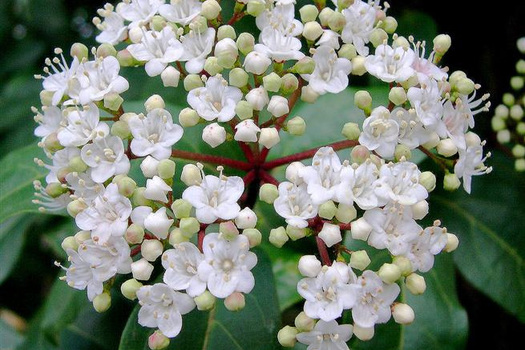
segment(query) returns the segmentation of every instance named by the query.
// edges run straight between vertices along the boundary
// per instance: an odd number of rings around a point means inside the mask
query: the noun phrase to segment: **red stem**
[[[316,147],[299,153],[286,156],[269,161],[262,164],[261,168],[268,170],[275,168],[279,166],[306,159],[312,158],[320,147]],[[357,140],[346,140],[342,141],[339,141],[325,146],[333,148],[335,152],[336,151],[348,148],[353,147],[359,144]]]
[[[259,178],[264,182],[273,184],[277,186],[279,185],[279,181],[277,180],[270,174],[266,171],[261,169],[259,172]]]
[[[332,263],[330,258],[328,252],[327,248],[323,240],[318,236],[316,236],[316,241],[318,249],[323,265],[331,266]]]
[[[182,150],[173,150],[171,156],[175,158],[183,159],[216,164],[225,166],[236,169],[247,171],[252,169],[252,165],[249,163],[228,158],[224,157],[205,154],[196,153]]]

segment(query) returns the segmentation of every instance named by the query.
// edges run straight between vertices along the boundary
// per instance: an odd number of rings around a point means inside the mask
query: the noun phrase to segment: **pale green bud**
[[[91,232],[89,231],[78,231],[74,236],[74,237],[78,244],[82,244],[85,241],[89,239],[91,239]]]
[[[375,27],[372,31],[370,35],[370,41],[374,47],[377,47],[381,45],[387,40],[388,40],[388,35],[386,31],[384,29]]]
[[[60,140],[59,142],[57,135],[57,132],[53,132],[46,137],[44,141],[44,148],[50,152],[54,152],[60,150],[64,148],[64,146],[60,144]]]
[[[354,98],[354,102],[355,106],[364,111],[369,113],[371,111],[372,103],[372,98],[369,92],[365,90],[360,90],[355,93]]]
[[[354,45],[349,43],[347,43],[342,45],[338,52],[338,56],[341,58],[345,58],[351,61],[356,57],[357,57],[357,51]]]
[[[201,11],[201,15],[207,19],[210,20],[216,19],[221,11],[221,7],[219,3],[215,0],[207,0],[202,3]]]
[[[451,85],[452,86],[456,86],[458,82],[462,79],[466,79],[467,77],[465,72],[458,70],[453,72],[452,72],[449,77],[449,82]]]
[[[312,74],[315,68],[315,62],[312,57],[306,56],[299,60],[298,60],[290,70],[291,71],[295,73],[302,74]]]
[[[366,160],[370,158],[370,152],[366,147],[361,145],[357,145],[352,149],[351,154],[351,159],[353,163],[361,164],[365,162]]]
[[[66,208],[69,215],[74,218],[79,213],[87,208],[87,204],[82,200],[77,199],[68,203]]]
[[[352,64],[352,74],[354,75],[361,76],[368,72],[367,71],[367,70],[364,63],[365,63],[365,57],[361,56],[356,56],[351,60]]]
[[[516,127],[516,129],[517,133],[521,135],[525,135],[525,122],[519,122]]]
[[[408,325],[412,323],[415,319],[415,315],[413,310],[408,304],[402,303],[394,303],[393,307],[392,308],[392,315],[396,323],[404,325]]]
[[[281,346],[285,347],[290,348],[294,347],[297,341],[296,337],[298,333],[298,330],[294,327],[288,326],[286,326],[279,330],[279,331],[277,335],[278,340]]]
[[[319,11],[315,5],[309,4],[308,5],[302,6],[299,10],[300,17],[302,22],[304,23],[308,22],[315,21],[319,13]]]
[[[124,236],[126,240],[129,244],[139,244],[143,242],[144,236],[145,233],[143,228],[139,225],[135,224],[131,224],[127,229]]]
[[[134,206],[152,206],[153,202],[150,200],[144,197],[144,191],[147,189],[144,187],[137,187],[134,192],[131,198],[131,200]]]
[[[429,137],[429,139],[426,143],[422,144],[423,147],[430,150],[431,149],[436,148],[440,141],[441,140],[439,136],[436,132],[432,132]]]
[[[137,298],[136,293],[143,285],[143,284],[135,279],[132,278],[123,282],[120,289],[123,296],[130,300],[134,300]]]
[[[242,100],[237,103],[237,104],[235,108],[235,112],[239,117],[241,120],[250,119],[253,117],[253,107],[248,101]]]
[[[165,103],[163,99],[160,95],[156,94],[155,94],[153,95],[152,95],[145,101],[144,106],[147,112],[149,112],[155,109],[160,108],[165,108]]]
[[[525,74],[525,60],[521,59],[516,63],[516,69],[517,73],[521,74]]]
[[[192,208],[192,205],[187,201],[183,199],[176,199],[171,206],[171,209],[176,218],[179,219],[186,218],[190,216]]]
[[[494,110],[495,116],[500,117],[503,119],[507,119],[509,115],[509,109],[506,105],[502,104],[498,105]]]
[[[459,79],[454,87],[460,93],[464,95],[470,95],[475,89],[475,84],[471,79],[467,78],[462,78],[464,79]]]
[[[229,78],[229,84],[232,86],[238,87],[240,88],[246,86],[248,83],[249,76],[244,69],[240,68],[234,68],[230,71]]]
[[[184,89],[189,92],[190,91],[196,88],[203,87],[204,85],[202,80],[200,76],[196,74],[189,74],[185,77],[184,82]]]
[[[68,164],[68,167],[71,172],[76,172],[80,173],[86,171],[88,168],[87,164],[85,164],[85,163],[80,156],[76,156],[76,157],[71,158]]]
[[[279,194],[278,188],[274,184],[266,183],[260,187],[259,194],[259,198],[264,202],[271,204],[278,198]]]
[[[332,219],[335,215],[337,211],[337,207],[333,201],[329,200],[321,204],[318,209],[320,217],[328,220],[332,220]]]
[[[164,159],[159,162],[157,169],[159,177],[165,180],[168,179],[172,179],[175,174],[176,165],[175,162],[169,159]]]
[[[95,297],[93,300],[93,306],[95,310],[99,313],[105,312],[106,311],[110,308],[111,304],[111,297],[109,293],[107,292],[103,292]]]
[[[516,120],[520,120],[522,119],[524,115],[524,111],[522,106],[517,104],[511,107],[509,111],[509,115],[512,119]]]
[[[219,41],[225,38],[229,38],[233,40],[235,40],[237,36],[234,28],[230,25],[223,25],[218,28],[217,33],[217,40]]]
[[[275,72],[271,72],[271,73],[263,77],[263,85],[266,90],[270,92],[277,92],[280,90],[282,83],[283,82],[281,77],[276,73]]]
[[[412,271],[412,265],[411,261],[407,258],[403,256],[395,256],[393,259],[392,263],[399,267],[400,271],[403,276],[410,274]]]
[[[167,348],[170,344],[170,339],[163,334],[160,330],[156,330],[155,332],[148,337],[148,347],[152,350],[161,350]]]
[[[125,176],[121,176],[119,177],[115,177],[113,181],[113,182],[117,184],[118,190],[120,194],[126,197],[128,197],[132,196],[137,186],[137,184],[131,177]]]
[[[316,321],[308,316],[306,314],[303,310],[295,317],[294,324],[298,331],[303,332],[308,332],[312,330],[315,327]]]
[[[122,139],[126,139],[130,137],[131,136],[131,132],[128,123],[124,122],[125,121],[117,120],[119,121],[114,122],[111,127],[111,134],[118,137]]]
[[[335,214],[336,219],[340,222],[345,224],[349,223],[357,217],[357,213],[356,208],[352,205],[348,205],[341,203],[337,206],[337,210]]]
[[[499,143],[506,143],[510,142],[511,138],[511,134],[509,130],[508,129],[504,129],[497,132],[496,136]]]
[[[518,144],[517,144],[513,146],[512,150],[512,154],[517,158],[521,158],[525,157],[525,146]]]
[[[445,34],[438,34],[433,40],[433,50],[438,54],[442,56],[443,55],[450,49],[451,45],[451,38],[449,35]]]
[[[506,120],[500,117],[494,116],[491,120],[491,126],[494,131],[498,131],[503,130],[506,128]]]
[[[230,241],[234,239],[239,235],[239,231],[233,221],[224,221],[226,222],[221,222],[219,225],[219,231],[223,238]]]
[[[180,228],[174,228],[170,233],[168,241],[172,246],[174,246],[183,242],[187,242],[189,241],[191,237],[186,236],[182,231]]]
[[[353,334],[360,340],[364,341],[368,341],[374,337],[375,329],[373,326],[368,328],[361,327],[357,324],[354,324],[353,330]]]
[[[167,24],[166,19],[163,17],[159,15],[156,15],[151,18],[150,26],[156,31],[161,31]]]
[[[208,22],[207,18],[201,15],[199,15],[193,19],[189,26],[191,30],[192,30],[197,33],[201,34],[205,32],[208,28]]]
[[[253,51],[255,43],[255,39],[253,35],[249,33],[245,32],[244,32],[239,35],[239,36],[236,41],[237,46],[239,50],[242,54],[246,55],[250,52]]]
[[[77,57],[78,61],[82,63],[82,60],[87,59],[89,55],[89,50],[86,45],[76,42],[78,43],[74,43],[71,47],[70,52],[71,57]]]
[[[294,226],[288,225],[287,224],[286,231],[286,232],[288,236],[292,241],[296,241],[297,240],[305,237],[307,232],[305,228],[299,228]]]
[[[449,138],[447,139],[442,139],[438,144],[436,148],[438,153],[443,156],[448,157],[450,157],[456,154],[458,150],[457,151],[457,147],[453,141]]]
[[[268,127],[266,128],[262,128],[260,132],[259,139],[259,144],[269,149],[270,149],[274,146],[280,142],[280,140],[279,133],[277,129],[273,127]]]
[[[380,277],[382,281],[388,284],[391,284],[397,281],[401,276],[401,271],[399,267],[397,265],[389,263],[384,263],[380,268],[378,272],[377,273],[379,277]]]
[[[61,243],[61,247],[67,254],[67,251],[71,249],[77,251],[79,244],[74,236],[67,236]]]
[[[141,247],[141,255],[147,260],[151,262],[154,262],[163,252],[163,247],[164,249],[162,242],[156,239],[147,239],[142,242]]]
[[[516,159],[514,165],[516,171],[521,172],[525,171],[525,159],[523,158],[521,159]]]
[[[187,217],[185,218],[181,218],[180,220],[179,227],[184,235],[190,237],[194,234],[200,231],[200,224],[198,220],[196,218],[192,217]]]
[[[201,183],[202,179],[201,171],[200,171],[199,167],[194,164],[185,164],[182,170],[181,177],[181,181],[187,186],[199,185]]]
[[[269,238],[270,243],[279,248],[281,248],[289,239],[289,238],[284,227],[280,226],[281,227],[275,228],[270,231]]]
[[[213,56],[209,56],[206,60],[204,66],[204,70],[210,74],[210,76],[214,76],[222,72],[224,68],[219,64],[218,59],[217,57]]]
[[[260,231],[258,229],[254,228],[247,228],[242,231],[242,235],[246,236],[249,240],[250,248],[252,248],[261,244],[262,240],[262,235]]]
[[[398,144],[395,148],[394,156],[395,160],[397,160],[398,161],[403,159],[408,160],[410,159],[412,154],[410,148],[407,146],[403,144]]]
[[[42,90],[39,94],[41,104],[44,106],[49,106],[52,104],[52,100],[54,95],[54,91]]]
[[[315,21],[305,22],[303,29],[303,37],[310,41],[314,41],[318,39],[323,33],[324,31],[320,24]]]
[[[372,230],[372,226],[363,218],[361,217],[351,223],[351,234],[353,239],[356,239],[365,241],[369,238],[368,237]]]
[[[359,137],[361,133],[360,129],[358,124],[353,122],[347,122],[349,123],[345,123],[341,132],[343,136],[349,140],[357,140]]]
[[[523,77],[519,76],[515,76],[511,78],[510,82],[510,86],[515,90],[520,90],[524,87],[525,83],[525,81]]]
[[[371,262],[367,252],[364,250],[358,250],[360,251],[355,251],[351,254],[350,259],[349,265],[353,268],[361,270],[365,270],[366,268]]]
[[[335,11],[332,9],[328,7],[324,7],[319,14],[319,18],[321,25],[326,27],[329,26],[329,22],[332,15]]]
[[[216,297],[207,290],[200,295],[194,298],[194,300],[198,310],[203,311],[207,311],[212,309],[215,305],[216,301]]]
[[[162,72],[161,74],[161,78],[164,87],[176,87],[179,85],[180,79],[180,73],[175,67],[171,66],[167,66]]]
[[[405,280],[405,284],[407,288],[412,294],[416,295],[420,295],[424,293],[426,289],[426,283],[424,277],[415,273],[412,273],[407,276]]]
[[[287,130],[291,135],[300,136],[304,134],[306,130],[306,123],[303,118],[299,116],[295,116],[295,117],[287,121],[286,126]]]
[[[247,5],[247,13],[254,17],[256,17],[260,15],[266,8],[266,6],[264,2],[254,1],[249,1]]]
[[[284,75],[283,75],[281,79],[282,85],[281,83],[280,92],[285,95],[291,94],[293,92],[298,89],[299,85],[299,81],[297,77],[293,74],[292,73],[288,73]]]
[[[301,90],[301,100],[304,102],[309,103],[313,103],[318,99],[319,95],[319,94],[308,85],[307,86],[303,86]]]
[[[236,45],[233,39],[226,38],[216,44],[214,53],[217,58],[217,63],[224,68],[228,69],[233,68],[237,60],[238,56],[238,50]]]
[[[390,16],[386,16],[381,22],[381,26],[387,34],[394,34],[396,31],[398,27],[398,23],[396,19],[394,17]]]
[[[407,99],[406,90],[402,87],[393,87],[389,92],[389,100],[397,106],[401,105],[407,101]]]
[[[448,173],[444,176],[443,185],[444,189],[448,191],[452,191],[456,190],[460,187],[461,183],[457,175],[453,173]]]
[[[239,311],[245,308],[245,298],[243,293],[239,292],[235,292],[225,298],[224,303],[225,306],[227,310],[232,311]]]
[[[191,127],[197,125],[200,119],[200,117],[196,111],[188,107],[187,107],[183,109],[182,109],[179,114],[179,124],[183,127]]]
[[[114,46],[108,43],[103,43],[97,48],[96,52],[96,56],[104,58],[110,56],[116,57],[117,53],[117,52]]]
[[[127,49],[123,49],[119,51],[118,51],[116,57],[121,67],[130,67],[136,64],[137,62],[136,60]]]

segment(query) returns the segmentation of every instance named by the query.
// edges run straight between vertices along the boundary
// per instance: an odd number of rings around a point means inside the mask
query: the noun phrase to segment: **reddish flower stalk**
[[[187,151],[181,150],[173,150],[171,156],[174,158],[210,163],[221,165],[236,169],[247,171],[252,169],[253,167],[250,163],[219,156],[204,154]]]
[[[332,264],[327,248],[323,240],[318,236],[316,236],[316,240],[317,246],[321,259],[322,264],[327,266],[331,266]]]

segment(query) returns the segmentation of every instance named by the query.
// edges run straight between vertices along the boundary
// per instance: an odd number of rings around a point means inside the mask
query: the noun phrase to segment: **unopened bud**
[[[395,256],[392,261],[392,263],[398,266],[400,270],[402,275],[405,276],[411,273],[412,273],[413,270],[411,261],[407,258],[403,256]]]
[[[336,244],[342,241],[342,237],[340,227],[337,225],[332,224],[328,223],[324,223],[322,228],[318,235],[319,239],[320,237],[328,247],[331,247]]]
[[[307,233],[306,228],[301,228],[290,225],[287,225],[286,230],[287,235],[289,236],[292,241],[296,241],[297,240],[305,237]]]
[[[183,199],[176,199],[171,206],[174,216],[178,219],[186,218],[190,216],[192,208],[192,205],[187,201]]]
[[[159,240],[153,239],[147,239],[142,242],[141,247],[141,253],[143,257],[147,260],[151,262],[154,262],[163,252],[163,245]]]
[[[233,221],[224,221],[226,222],[221,222],[219,225],[219,231],[221,235],[221,237],[225,239],[230,241],[235,239],[239,234],[239,231]]]
[[[272,92],[277,92],[280,90],[282,83],[282,79],[277,73],[273,72],[272,72],[267,75],[263,77],[263,85],[266,90]]]
[[[261,244],[262,240],[262,236],[261,232],[257,229],[253,228],[247,228],[242,231],[242,235],[246,236],[247,237],[249,242],[250,248],[252,248]]]
[[[363,218],[359,218],[351,223],[351,234],[353,239],[357,239],[365,241],[367,240],[369,235],[372,230],[372,226]]]
[[[279,133],[277,129],[273,127],[270,127],[266,128],[262,128],[260,133],[259,140],[259,144],[269,149],[271,148],[280,142],[280,140]]]
[[[329,7],[328,6],[324,8],[323,8],[319,14],[319,18],[321,25],[326,26],[324,27],[328,26],[330,18],[335,11]]]
[[[374,326],[365,328],[360,326],[356,324],[354,324],[353,329],[353,333],[359,340],[363,341],[367,341],[373,338],[374,336],[375,330]]]
[[[381,21],[382,23],[381,27],[385,30],[386,33],[390,34],[394,34],[396,31],[398,27],[398,23],[396,19],[394,17],[390,16],[387,16]]]
[[[264,74],[272,62],[270,58],[266,55],[262,53],[255,51],[251,51],[246,55],[243,66],[246,71],[253,74],[258,75]]]
[[[389,92],[389,100],[397,106],[401,105],[407,101],[407,99],[406,90],[402,87],[393,87]]]
[[[289,109],[288,100],[285,98],[281,96],[277,95],[273,95],[268,104],[267,109],[274,117],[278,118],[288,113],[289,113]]]
[[[269,238],[270,243],[279,248],[281,248],[289,239],[289,238],[284,227],[280,226],[281,227],[275,228],[270,231]]]
[[[107,292],[103,292],[95,297],[93,300],[93,306],[95,310],[99,313],[105,312],[106,311],[110,308],[111,304],[111,297],[109,293]]]
[[[245,297],[243,293],[239,292],[235,292],[225,298],[224,303],[225,307],[230,311],[238,311],[242,310],[245,306]]]
[[[248,92],[245,97],[246,99],[251,105],[254,111],[255,110],[260,111],[264,109],[269,102],[269,97],[266,89],[262,86],[253,89]]]
[[[303,29],[303,33],[302,33],[304,37],[305,38],[310,41],[314,41],[318,39],[323,33],[324,31],[320,24],[316,21],[305,22]]]
[[[371,261],[369,257],[367,252],[364,250],[358,250],[360,251],[355,251],[351,254],[350,259],[349,265],[353,268],[355,268],[361,270],[365,270],[368,265],[369,265]]]
[[[207,290],[203,292],[203,293],[196,297],[194,299],[196,305],[198,310],[203,311],[207,311],[212,309],[215,305],[216,301],[216,297]]]
[[[333,201],[331,200],[330,200],[323,203],[319,206],[318,212],[320,217],[324,219],[331,220],[332,220],[335,215],[337,211],[337,207]]]
[[[313,103],[318,99],[319,95],[310,85],[306,85],[308,86],[303,86],[301,89],[301,100],[304,102],[309,103]]]
[[[412,294],[416,295],[420,295],[424,293],[426,289],[426,283],[424,277],[415,273],[412,273],[407,276],[405,280],[405,284],[407,288]]]
[[[130,137],[131,135],[131,131],[129,127],[129,124],[123,121],[119,120],[115,122],[114,122],[111,127],[111,134],[120,138],[124,140]]]
[[[413,310],[408,304],[402,303],[395,303],[392,308],[392,315],[396,323],[400,324],[405,325],[411,324],[414,320],[415,319],[415,315]]]
[[[441,34],[436,36],[433,40],[433,49],[438,55],[442,56],[448,51],[451,46],[451,38],[449,35],[445,34]]]
[[[179,83],[180,79],[180,73],[175,67],[171,66],[167,66],[162,72],[161,74],[161,78],[164,87],[177,87]]]
[[[380,268],[378,272],[377,273],[379,277],[380,277],[382,281],[388,284],[391,284],[397,281],[401,276],[401,272],[400,268],[396,265],[391,263],[384,263]]]
[[[104,58],[110,56],[116,57],[117,53],[117,52],[114,46],[108,43],[103,43],[97,48],[96,52],[96,56]]]
[[[443,185],[444,189],[448,191],[452,191],[456,190],[460,187],[461,183],[457,175],[453,173],[448,173],[444,175]]]
[[[199,232],[200,228],[200,224],[198,220],[196,218],[192,217],[188,217],[184,218],[181,218],[179,223],[179,227],[184,235],[190,237]]]
[[[215,0],[207,0],[202,3],[201,12],[200,14],[207,19],[210,20],[216,19],[221,11],[221,7],[219,3]]]
[[[105,93],[103,101],[104,107],[110,110],[115,111],[119,110],[124,100],[118,93],[114,92],[110,92],[106,94]]]
[[[291,71],[300,74],[312,74],[315,69],[316,64],[312,57],[310,57],[306,56],[301,59],[297,61],[297,62],[291,69]]]
[[[240,229],[254,228],[256,226],[257,222],[257,216],[253,210],[248,207],[246,207],[240,211],[235,221],[236,226]]]
[[[338,206],[335,216],[338,221],[342,223],[348,224],[349,223],[357,217],[357,212],[356,208],[352,205],[348,205],[341,203]]]
[[[303,310],[295,317],[294,324],[298,331],[303,332],[308,332],[312,330],[315,326],[316,321],[308,316],[306,314]]]
[[[136,182],[131,178],[127,176],[123,176],[119,177],[114,177],[118,180],[114,181],[117,185],[119,193],[124,196],[127,197],[131,197],[133,194],[137,186]]]
[[[194,164],[185,164],[182,170],[181,177],[181,181],[187,186],[199,185],[202,181],[202,176],[199,167]]]
[[[459,241],[458,237],[454,234],[450,233],[447,233],[447,241],[446,245],[444,249],[445,252],[451,252],[455,250],[456,250],[459,245]]]
[[[288,74],[283,75],[281,79],[282,81],[280,91],[283,95],[287,95],[290,94],[299,88],[299,81],[298,79],[295,75],[291,73],[286,73]]]
[[[137,298],[136,293],[143,285],[143,284],[138,281],[137,280],[132,278],[123,282],[120,288],[121,292],[123,296],[130,300],[134,300]]]
[[[358,55],[351,60],[352,64],[352,74],[357,76],[361,76],[368,72],[365,66],[365,57],[361,56]]]
[[[278,188],[274,184],[266,183],[260,187],[259,192],[259,198],[264,202],[271,204],[278,198],[279,194]]]
[[[248,14],[254,17],[258,16],[265,11],[266,7],[266,6],[265,2],[255,1],[249,1],[247,4],[247,8],[246,10]]]
[[[165,108],[165,103],[163,99],[160,95],[156,94],[154,94],[148,98],[144,104],[146,111],[149,112],[155,109],[160,108]]]
[[[315,21],[319,13],[319,11],[315,5],[309,4],[301,7],[299,10],[300,17],[302,22],[305,23],[313,21]]]
[[[84,201],[76,199],[68,203],[66,208],[69,215],[74,218],[77,215],[85,209],[87,208],[87,204]]]
[[[143,241],[144,237],[144,229],[139,225],[135,224],[131,224],[127,229],[124,236],[126,240],[129,244],[139,244]]]
[[[351,61],[357,56],[357,51],[354,45],[349,43],[342,45],[338,52],[338,56],[341,58],[345,58]]]
[[[130,67],[136,64],[136,60],[135,59],[127,49],[123,49],[119,51],[118,51],[116,57],[121,67]]]
[[[212,123],[207,125],[204,129],[202,133],[202,137],[203,141],[213,148],[215,148],[220,145],[226,141],[226,129],[217,123]]]
[[[148,337],[148,347],[152,350],[161,350],[167,348],[170,344],[170,339],[164,335],[161,331],[157,330],[155,332]]]
[[[168,242],[173,246],[175,246],[183,242],[188,242],[191,238],[184,234],[180,228],[176,227],[170,232]]]
[[[68,250],[77,250],[79,246],[79,244],[74,236],[67,236],[61,243],[61,248],[67,253]]]
[[[224,38],[215,44],[214,55],[218,59],[217,63],[224,68],[228,69],[233,68],[238,57],[238,49],[236,44],[234,40],[230,38]]]
[[[370,41],[374,47],[377,47],[383,44],[387,39],[388,41],[388,34],[384,29],[375,27],[370,34],[369,39],[370,37]]]
[[[449,138],[440,141],[437,146],[437,152],[441,155],[446,157],[450,157],[456,154],[458,150],[457,147],[453,141]]]
[[[297,341],[296,337],[298,333],[298,330],[294,327],[288,326],[286,326],[279,330],[277,336],[280,346],[291,348],[294,347]]]
[[[74,43],[71,47],[70,52],[71,57],[76,57],[80,63],[83,59],[87,59],[89,55],[89,50],[86,45],[76,42],[78,43]]]
[[[183,84],[184,82],[184,89],[188,92],[196,88],[203,87],[203,82],[200,76],[196,74],[188,74],[184,79]]]
[[[365,90],[360,90],[355,93],[354,98],[354,102],[355,106],[364,111],[368,114],[370,113],[372,105],[372,98],[369,92]]]
[[[235,68],[230,71],[229,76],[229,84],[232,86],[238,87],[240,88],[246,86],[248,83],[249,76],[244,69],[240,68]]]
[[[349,140],[356,140],[360,137],[361,132],[357,123],[349,122],[345,123],[341,132],[343,136],[347,138]]]
[[[137,280],[142,280],[146,281],[150,279],[152,273],[154,268],[155,267],[144,258],[142,258],[132,263],[131,264],[131,270],[133,278]]]
[[[238,37],[236,41],[237,46],[239,50],[242,54],[246,55],[252,51],[253,51],[255,43],[255,39],[253,35],[249,33],[246,32],[242,32]]]
[[[435,189],[436,185],[436,178],[435,174],[430,171],[425,171],[420,174],[419,181],[419,183],[429,192],[433,191]]]
[[[407,146],[403,144],[397,144],[395,148],[394,155],[394,159],[397,161],[403,160],[408,160],[412,157],[411,149]]]
[[[219,27],[217,31],[217,40],[219,40],[219,41],[223,39],[228,38],[235,40],[236,38],[236,33],[234,27],[233,27],[230,25],[223,25]]]
[[[361,164],[365,162],[366,160],[370,158],[370,152],[366,147],[361,145],[357,145],[352,149],[351,154],[351,159],[353,163]]]

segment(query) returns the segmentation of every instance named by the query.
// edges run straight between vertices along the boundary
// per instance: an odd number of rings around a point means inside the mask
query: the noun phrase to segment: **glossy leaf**
[[[26,215],[20,215],[9,219],[0,224],[0,266],[3,266],[0,270],[0,284],[7,278],[15,265],[22,251],[26,236],[26,230],[32,221],[30,216]]]

